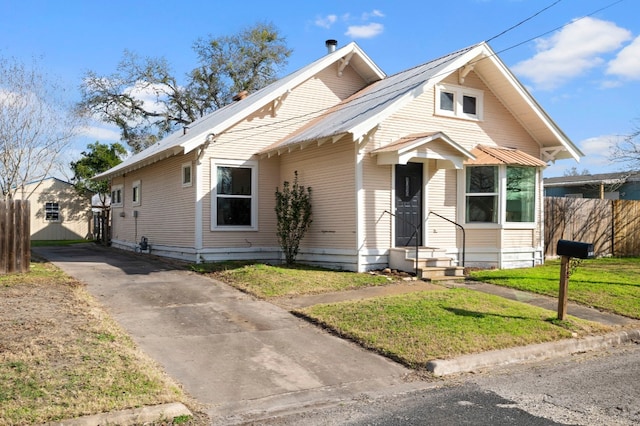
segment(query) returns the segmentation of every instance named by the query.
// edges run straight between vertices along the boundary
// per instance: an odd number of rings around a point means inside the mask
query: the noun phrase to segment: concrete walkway
[[[386,390],[408,390],[427,385],[405,380],[410,370],[385,358],[362,349],[353,343],[337,338],[294,316],[281,307],[253,298],[222,283],[187,271],[173,268],[170,263],[150,256],[125,252],[90,244],[65,247],[46,247],[32,248],[35,253],[46,258],[70,275],[87,284],[87,289],[131,336],[139,347],[154,359],[198,401],[208,407],[207,412],[215,422],[227,423],[301,407],[340,401],[362,393]]]

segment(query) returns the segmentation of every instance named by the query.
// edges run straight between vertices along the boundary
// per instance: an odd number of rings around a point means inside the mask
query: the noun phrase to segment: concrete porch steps
[[[417,270],[419,279],[430,281],[448,281],[464,279],[464,268],[455,265],[455,261],[452,257],[446,256],[445,250],[428,247],[418,247],[418,255]],[[410,247],[390,248],[389,263],[390,268],[408,272],[416,272],[416,249]]]

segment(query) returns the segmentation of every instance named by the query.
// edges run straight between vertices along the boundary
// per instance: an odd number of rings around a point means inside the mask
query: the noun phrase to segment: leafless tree
[[[621,163],[628,167],[628,170],[640,170],[640,119],[637,119],[633,131],[620,140],[613,146],[611,154],[611,160],[618,163]]]
[[[46,78],[45,74],[40,71],[37,62],[28,65],[15,59],[0,58],[0,189],[5,199],[14,198],[19,191],[24,199],[31,194],[21,194],[24,184],[41,181],[60,165],[59,158],[64,149],[76,134],[81,124],[80,119],[73,111],[73,106],[64,104],[64,90],[52,80]]]

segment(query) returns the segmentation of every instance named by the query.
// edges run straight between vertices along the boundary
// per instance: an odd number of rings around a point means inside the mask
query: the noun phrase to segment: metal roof
[[[557,186],[576,186],[598,184],[616,184],[633,181],[640,181],[640,172],[636,171],[629,171],[625,172],[607,173],[556,177],[543,179],[544,186],[550,187]]]
[[[353,42],[335,51],[327,54],[306,66],[249,95],[245,98],[217,110],[195,121],[188,126],[186,132],[182,129],[169,135],[157,143],[126,159],[122,163],[107,171],[96,176],[95,178],[106,178],[120,175],[180,153],[187,153],[201,146],[207,141],[208,135],[219,135],[249,115],[282,96],[315,75],[321,70],[347,57],[350,58],[348,62],[365,81],[369,83],[384,78],[385,74],[360,48],[356,43]]]
[[[538,167],[546,167],[547,163],[522,151],[513,148],[497,147],[483,145],[479,145],[470,151],[477,158],[466,160],[464,165],[516,165]]]

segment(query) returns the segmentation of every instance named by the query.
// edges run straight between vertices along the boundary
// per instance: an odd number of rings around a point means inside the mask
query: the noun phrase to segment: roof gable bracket
[[[557,155],[566,149],[562,146],[556,146],[554,147],[545,147],[541,149],[541,153],[544,158],[545,161],[550,161],[555,162]]]
[[[474,70],[474,63],[470,63],[459,69],[459,84],[463,84],[466,77],[470,72]]]
[[[337,72],[338,77],[342,77],[344,69],[349,65],[350,60],[354,53],[353,51],[340,60],[340,64],[338,70],[338,74]]]
[[[284,101],[291,92],[291,90],[288,90],[280,96],[273,100],[271,104],[271,113],[272,117],[276,117],[277,116],[277,112],[280,108],[284,102]]]

